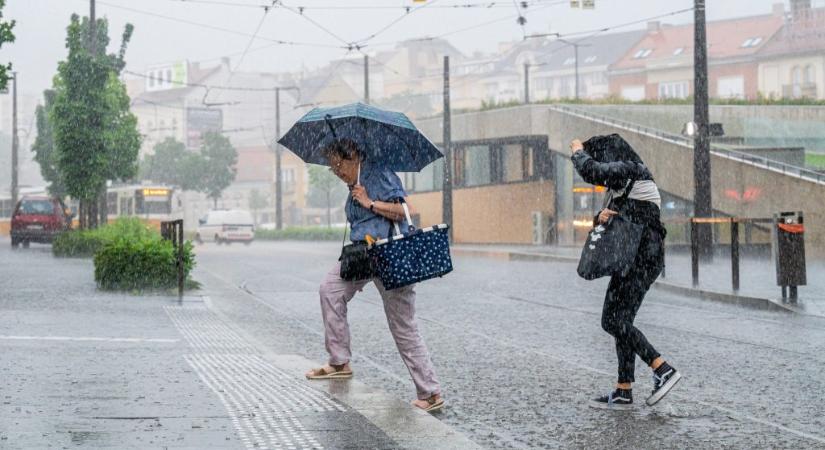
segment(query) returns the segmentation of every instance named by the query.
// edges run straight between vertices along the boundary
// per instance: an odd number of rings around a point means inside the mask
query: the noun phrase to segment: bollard
[[[692,269],[692,285],[694,288],[698,287],[699,281],[699,257],[698,238],[697,234],[698,230],[695,223],[695,218],[692,218],[690,222],[691,267]]]

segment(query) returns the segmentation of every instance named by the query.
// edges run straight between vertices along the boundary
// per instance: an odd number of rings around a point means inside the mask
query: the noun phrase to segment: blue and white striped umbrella
[[[328,108],[314,108],[294,124],[291,128],[278,142],[309,163],[324,165],[329,165],[321,150],[339,139],[349,139],[356,143],[366,161],[382,165],[396,172],[417,172],[444,155],[424,136],[403,113],[383,110],[360,102],[343,106]]]

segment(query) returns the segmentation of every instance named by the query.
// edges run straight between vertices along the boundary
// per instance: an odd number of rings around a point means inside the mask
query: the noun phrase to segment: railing
[[[770,159],[766,157],[754,155],[724,148],[719,146],[711,146],[711,152],[716,155],[739,161],[751,165],[768,169],[776,172],[821,184],[825,184],[825,173],[820,172]],[[623,120],[594,113],[565,105],[552,105],[548,108],[556,111],[600,122],[641,134],[645,134],[692,148],[692,140],[684,136],[670,133]]]
[[[183,219],[168,221],[161,222],[160,227],[161,234],[164,240],[168,240],[172,242],[175,250],[178,288],[178,299],[182,302],[183,296],[185,278],[184,263],[184,244]]]

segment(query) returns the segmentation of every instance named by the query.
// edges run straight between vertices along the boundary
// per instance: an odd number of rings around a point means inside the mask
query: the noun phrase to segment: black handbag
[[[591,280],[603,277],[616,275],[625,276],[632,267],[635,261],[644,231],[644,225],[634,223],[618,214],[613,216],[604,224],[597,224],[590,232],[583,248],[577,270],[578,274],[584,279]],[[635,180],[631,180],[621,198],[626,199],[633,188]],[[609,197],[604,204],[606,208],[613,199]]]
[[[365,242],[354,242],[354,243],[343,246],[340,258],[340,276],[343,280],[350,281],[360,281],[370,279],[374,276],[372,264],[372,259],[369,253],[368,244]]]

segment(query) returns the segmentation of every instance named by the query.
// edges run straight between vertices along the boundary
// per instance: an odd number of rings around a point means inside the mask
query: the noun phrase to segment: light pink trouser
[[[390,330],[400,354],[409,371],[417,390],[418,399],[426,399],[435,394],[440,394],[440,387],[426,346],[419,333],[415,317],[415,295],[414,285],[392,290],[385,290],[379,279],[351,282],[340,279],[340,263],[337,263],[324,278],[319,289],[321,307],[325,330],[325,346],[330,356],[329,363],[335,365],[347,364],[351,359],[350,334],[347,318],[348,302],[370,282],[374,282],[382,298],[385,312]]]

